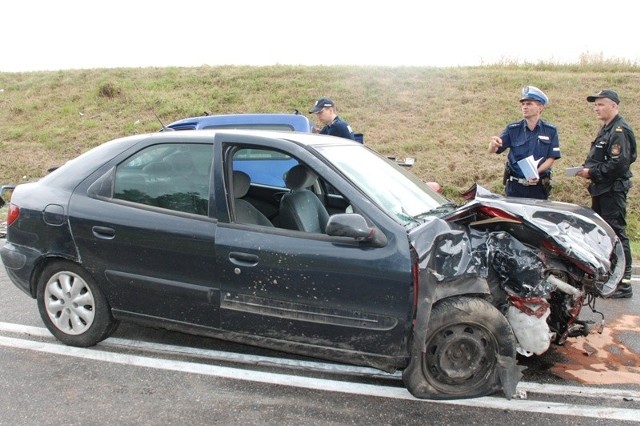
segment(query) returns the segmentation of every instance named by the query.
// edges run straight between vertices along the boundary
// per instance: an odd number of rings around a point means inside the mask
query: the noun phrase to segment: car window
[[[240,129],[263,130],[288,131],[293,131],[295,130],[292,125],[284,123],[282,124],[275,124],[265,123],[263,124],[237,124],[215,125],[211,125],[203,127],[203,129]]]
[[[234,195],[230,203],[234,212],[231,220],[239,223],[280,228],[308,233],[323,234],[330,215],[352,211],[349,201],[322,176],[309,165],[286,153],[271,149],[239,147],[233,150],[232,164],[233,172],[231,187],[227,192]],[[285,176],[290,176],[286,179],[289,186],[285,185]]]
[[[248,174],[253,184],[258,184],[272,186],[280,188],[285,188],[284,177],[285,173],[293,167],[298,164],[297,160],[284,153],[273,150],[242,148],[238,150],[233,157],[234,170],[241,171]]]
[[[211,145],[193,144],[159,144],[144,149],[135,154],[116,167],[114,190],[114,198],[157,207],[201,215],[208,215],[208,210],[211,176],[211,169],[213,150]]]

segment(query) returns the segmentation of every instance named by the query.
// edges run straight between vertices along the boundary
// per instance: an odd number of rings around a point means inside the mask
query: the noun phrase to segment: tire
[[[410,364],[403,374],[403,379],[410,392],[416,397],[434,399],[451,399],[468,398],[488,395],[494,393],[502,388],[501,377],[506,376],[499,371],[506,366],[512,367],[506,374],[517,373],[519,379],[520,372],[515,368],[516,360],[516,341],[512,330],[506,318],[498,310],[485,300],[479,298],[462,297],[443,300],[433,307],[428,325],[426,341],[426,352],[414,351]]]
[[[106,299],[90,275],[83,269],[74,263],[63,261],[57,261],[45,267],[38,282],[37,293],[37,303],[41,318],[51,333],[60,341],[70,346],[85,347],[92,346],[105,339],[116,330],[118,323],[112,316],[110,307]]]

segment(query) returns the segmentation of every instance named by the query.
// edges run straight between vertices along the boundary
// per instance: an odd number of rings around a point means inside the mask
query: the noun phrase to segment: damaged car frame
[[[78,157],[38,181],[16,186],[9,208],[7,238],[0,254],[11,281],[35,300],[43,320],[54,336],[70,346],[91,346],[110,336],[122,321],[234,341],[297,354],[378,368],[390,372],[402,370],[404,383],[415,397],[439,399],[466,398],[501,392],[511,399],[521,376],[517,356],[545,353],[549,345],[586,332],[587,325],[578,319],[581,307],[613,292],[625,265],[621,246],[611,228],[591,210],[571,204],[525,199],[507,199],[477,187],[466,194],[469,199],[459,206],[435,192],[408,171],[362,144],[330,136],[243,130],[200,130],[131,136],[105,143]]]

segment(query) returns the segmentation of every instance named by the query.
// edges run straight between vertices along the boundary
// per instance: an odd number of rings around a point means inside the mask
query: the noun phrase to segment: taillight
[[[10,203],[9,208],[7,215],[7,226],[11,225],[19,216],[20,210],[18,206]]]

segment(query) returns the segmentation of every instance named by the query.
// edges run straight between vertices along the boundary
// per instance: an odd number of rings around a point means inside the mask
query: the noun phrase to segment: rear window
[[[237,124],[233,125],[214,125],[203,127],[203,129],[241,129],[264,130],[287,131],[294,131],[293,126],[286,124]]]

